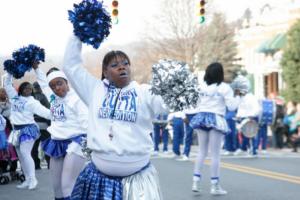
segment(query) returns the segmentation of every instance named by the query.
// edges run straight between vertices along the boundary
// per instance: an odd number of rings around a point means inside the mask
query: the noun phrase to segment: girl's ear
[[[103,68],[102,74],[103,78],[107,78],[108,74],[107,73],[107,68]]]

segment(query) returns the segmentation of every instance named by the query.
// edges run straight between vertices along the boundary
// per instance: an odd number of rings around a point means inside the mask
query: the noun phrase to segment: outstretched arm
[[[87,71],[83,66],[81,55],[82,44],[80,40],[75,36],[72,36],[69,41],[66,48],[64,57],[63,70],[65,73],[68,79],[71,83],[77,93],[86,105],[89,105],[89,102],[92,98],[92,93],[93,89],[99,80],[98,80]]]
[[[12,84],[12,80],[13,78],[11,74],[7,73],[5,76],[4,81],[4,87],[9,98],[10,99],[15,98],[13,97],[18,96],[18,94],[16,90],[13,86]]]
[[[32,99],[32,100],[28,102],[28,106],[30,111],[35,114],[47,119],[51,120],[51,113],[49,109],[44,106],[38,101],[34,99]]]
[[[239,105],[241,100],[239,95],[237,95],[235,96],[233,91],[230,87],[229,85],[225,84],[223,84],[223,86],[220,91],[221,91],[222,94],[224,98],[226,106],[230,111],[233,111],[237,109]]]
[[[38,67],[39,63],[35,63],[33,66],[33,68],[34,68],[37,80],[42,90],[46,97],[47,97],[48,101],[50,101],[50,97],[53,93],[51,89],[48,84],[47,78],[44,72]]]

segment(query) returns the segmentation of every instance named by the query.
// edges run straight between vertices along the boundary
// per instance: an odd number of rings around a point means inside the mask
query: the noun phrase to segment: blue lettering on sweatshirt
[[[19,112],[23,112],[25,108],[26,101],[18,97],[17,98],[13,98],[12,101],[12,111]]]
[[[123,91],[118,95],[119,90],[115,89],[110,89],[112,90],[109,90],[102,103],[101,102],[101,107],[99,108],[98,117],[101,118],[110,118],[116,120],[131,122],[136,122],[137,118],[137,94],[135,90],[136,89],[131,89],[123,92]]]
[[[66,119],[65,113],[65,109],[64,104],[61,103],[56,100],[55,100],[51,102],[51,105],[50,109],[52,116],[52,120],[55,121],[65,121]]]

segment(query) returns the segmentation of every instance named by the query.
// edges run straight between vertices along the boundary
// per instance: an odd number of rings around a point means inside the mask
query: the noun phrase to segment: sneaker
[[[157,151],[153,151],[152,154],[152,156],[158,156],[159,154],[159,152]]]
[[[180,161],[189,161],[189,158],[185,155],[184,155],[180,158],[176,160]]]
[[[171,153],[168,151],[163,151],[163,155],[169,155]]]
[[[26,180],[24,181],[20,184],[16,186],[18,189],[27,189],[29,185],[29,180]]]
[[[37,179],[34,177],[33,177],[29,179],[29,182],[28,189],[31,190],[35,189],[38,183]]]
[[[199,184],[200,186],[200,181],[193,181],[192,187],[192,191],[195,192],[200,192],[201,191],[200,188]]]
[[[234,154],[236,156],[243,156],[248,155],[248,152],[246,151],[244,151],[240,149],[239,149],[235,151]]]
[[[294,148],[291,152],[296,153],[298,152],[298,150]]]
[[[229,151],[225,151],[221,154],[225,156],[230,156],[234,155],[234,153]]]
[[[168,151],[163,151],[160,155],[161,157],[168,158],[172,157],[172,153]]]
[[[266,154],[269,153],[265,150],[261,150],[261,154]]]
[[[215,183],[217,184],[212,184],[211,187],[210,193],[213,195],[226,195],[227,193],[227,191],[223,190],[219,184],[220,183]]]
[[[249,154],[248,157],[253,158],[258,158],[258,154],[257,153],[255,154],[251,153],[253,154]]]
[[[177,160],[181,159],[181,156],[176,154],[174,154],[170,157],[173,159]]]

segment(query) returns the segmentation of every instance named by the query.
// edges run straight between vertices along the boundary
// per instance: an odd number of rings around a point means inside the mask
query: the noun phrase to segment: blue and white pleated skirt
[[[210,131],[208,130],[214,129],[223,133],[226,134],[230,132],[230,130],[227,123],[225,118],[222,116],[214,113],[206,112],[200,112],[195,115],[190,122],[189,126],[190,125],[193,129],[200,129],[206,131]]]
[[[35,140],[40,136],[40,132],[38,126],[35,124],[25,124],[23,125],[14,125],[13,128],[20,131],[19,140],[19,144],[20,144],[26,141]]]
[[[68,139],[62,140],[57,140],[49,138],[46,140],[42,142],[42,148],[44,151],[46,155],[56,158],[63,157],[68,153],[71,147],[72,149],[71,151],[83,156],[83,154],[81,150],[81,146],[83,139],[87,136],[84,134],[81,135],[77,136]]]
[[[90,162],[80,174],[73,189],[71,200],[116,200],[162,200],[162,197],[159,185],[158,176],[156,169],[150,163],[139,171],[133,174],[126,177],[117,177],[107,176],[97,169],[93,162]]]

